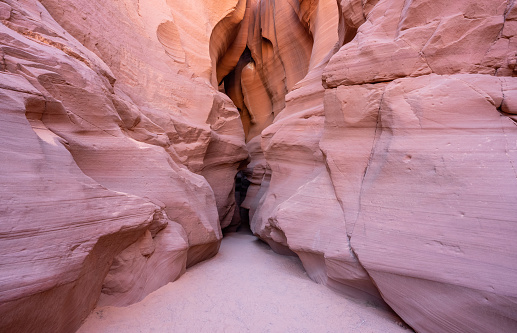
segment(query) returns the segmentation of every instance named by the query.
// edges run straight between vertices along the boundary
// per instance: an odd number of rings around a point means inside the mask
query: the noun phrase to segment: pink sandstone
[[[229,223],[234,209],[232,184],[221,180],[233,175],[239,165],[248,155],[244,145],[244,136],[237,111],[228,98],[214,89],[202,67],[210,68],[208,45],[195,74],[184,64],[176,64],[167,55],[158,35],[159,25],[152,4],[140,9],[148,19],[144,27],[136,9],[128,11],[123,3],[60,2],[24,0],[1,2],[1,81],[4,157],[2,161],[2,237],[0,331],[73,331],[96,304],[126,305],[140,300],[148,293],[179,277],[188,267],[217,253],[221,236],[221,224]],[[221,14],[213,7],[205,21],[215,22]],[[218,10],[223,13],[231,7],[229,3]]]
[[[452,1],[438,0],[280,0],[168,1],[2,0],[0,6],[0,105],[2,156],[0,165],[0,331],[74,332],[95,305],[129,306],[184,273],[186,268],[217,254],[224,228],[235,229],[241,220],[236,212],[234,177],[239,169],[251,184],[239,209],[248,211],[252,232],[279,253],[298,256],[310,278],[344,294],[389,306],[417,332],[512,332],[517,330],[517,244],[517,6],[513,0]]]

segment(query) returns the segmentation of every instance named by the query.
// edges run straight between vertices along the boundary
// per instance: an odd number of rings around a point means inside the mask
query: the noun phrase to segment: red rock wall
[[[280,253],[296,252],[311,278],[346,293],[375,300],[379,295],[410,325],[419,332],[511,332],[517,329],[517,295],[512,285],[516,277],[517,196],[515,100],[516,8],[513,1],[458,2],[383,0],[377,1],[341,1],[325,10],[327,26],[333,11],[340,11],[331,30],[338,34],[339,49],[315,47],[330,34],[314,35],[313,55],[318,51],[331,54],[286,94],[286,106],[262,134],[260,148],[256,139],[247,143],[253,156],[263,154],[248,170],[251,186],[243,206],[250,209],[252,230]],[[314,21],[311,25],[315,31],[323,28]],[[319,1],[319,9],[327,3]]]
[[[217,253],[222,234],[221,227],[230,222],[235,207],[232,181],[239,164],[248,157],[239,115],[229,98],[212,87],[208,26],[213,26],[236,7],[232,0],[214,7],[208,1],[197,22],[207,22],[195,31],[179,18],[174,25],[175,10],[188,10],[172,3],[155,4],[126,1],[92,2],[88,1],[0,1],[0,106],[2,147],[0,201],[0,331],[73,332],[95,305],[126,305],[140,300],[147,294],[180,276],[186,268]],[[198,50],[196,43],[205,47]]]
[[[1,0],[0,5],[0,104],[2,155],[0,162],[0,330],[73,331],[96,304],[127,305],[181,275],[186,267],[216,254],[222,236],[221,229],[230,226],[234,213],[233,177],[245,159],[249,162],[244,172],[251,184],[241,207],[249,210],[251,230],[279,253],[299,256],[310,278],[341,292],[390,306],[418,332],[516,332],[517,295],[513,286],[517,278],[517,127],[517,94],[516,61],[517,7],[512,0],[459,1],[401,0],[299,0],[153,1]]]

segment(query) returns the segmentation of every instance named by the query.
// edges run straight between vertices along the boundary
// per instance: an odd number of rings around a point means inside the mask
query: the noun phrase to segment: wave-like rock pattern
[[[346,294],[390,307],[418,332],[512,332],[517,330],[516,258],[517,218],[517,71],[517,6],[513,0],[456,1],[404,0],[287,0],[163,1],[3,0],[0,4],[0,76],[2,167],[0,243],[0,330],[73,331],[95,305],[127,305],[180,276],[186,268],[217,253],[223,228],[236,228],[233,179],[239,168],[250,185],[240,208],[248,210],[252,231],[279,253],[299,256],[310,278]]]
[[[261,149],[265,155],[247,169],[251,184],[243,206],[250,209],[252,230],[280,253],[296,252],[312,279],[353,295],[375,299],[380,296],[410,325],[419,332],[510,332],[517,329],[517,299],[511,283],[517,277],[514,239],[517,235],[516,157],[515,92],[515,9],[514,1],[455,2],[382,0],[378,1],[350,1],[328,2],[325,23],[334,22],[330,30],[337,33],[337,48],[316,46],[330,37],[328,33],[314,36],[311,64],[318,63],[286,95],[286,106],[261,136]],[[255,139],[249,142],[250,152],[259,150]],[[318,52],[329,55],[316,61],[313,56]],[[310,20],[314,33],[323,27]],[[331,11],[339,11],[332,22]],[[327,2],[319,0],[318,9]]]
[[[203,56],[192,55],[190,48],[178,43],[189,29],[173,16],[174,2],[155,4],[124,1],[97,2],[81,1],[8,1],[1,1],[0,48],[0,89],[3,151],[0,195],[1,205],[0,331],[70,332],[75,330],[95,305],[126,305],[140,300],[149,293],[180,276],[185,268],[216,254],[222,237],[221,225],[228,224],[235,207],[232,181],[240,163],[248,157],[239,115],[229,98],[212,87],[210,80],[209,30],[191,41],[205,45]],[[200,19],[212,26],[235,6],[229,1],[207,11]]]

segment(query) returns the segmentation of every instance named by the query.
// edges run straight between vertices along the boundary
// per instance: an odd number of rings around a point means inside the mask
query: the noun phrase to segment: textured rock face
[[[314,42],[306,76],[295,85],[285,89],[289,91],[285,97],[285,107],[275,120],[274,124],[262,132],[262,147],[265,159],[257,159],[263,163],[252,163],[248,172],[252,185],[244,205],[250,208],[252,230],[260,237],[265,240],[279,253],[294,253],[298,255],[312,279],[354,296],[366,297],[375,302],[380,302],[381,297],[364,269],[359,263],[349,244],[343,212],[335,194],[319,145],[325,122],[324,97],[325,92],[321,82],[322,71],[344,37],[340,35],[339,9],[335,1],[321,1],[312,5],[306,24],[311,28],[310,32]],[[261,174],[265,176],[260,190],[256,189],[257,180]],[[249,144],[252,159],[257,148],[252,139]],[[281,20],[273,12],[267,21]],[[282,31],[277,29],[276,33],[281,35]],[[299,7],[304,8],[304,2]]]
[[[0,83],[2,146],[0,201],[0,250],[0,331],[74,331],[96,303],[104,305],[125,305],[138,301],[150,292],[179,277],[186,267],[216,254],[222,236],[221,229],[233,216],[233,178],[240,163],[248,157],[239,114],[227,96],[218,92],[211,85],[210,31],[200,24],[202,35],[178,20],[174,26],[172,8],[181,8],[173,4],[137,4],[130,1],[114,1],[99,3],[84,1],[24,1],[0,1]],[[198,20],[212,27],[225,15],[235,10],[236,3],[229,1],[223,5],[198,4],[196,8],[206,8]],[[192,44],[179,49],[173,38],[189,39]],[[194,43],[205,45],[204,50],[198,50]]]
[[[511,285],[516,275],[515,239],[517,218],[515,189],[517,185],[515,171],[516,127],[508,115],[516,112],[516,105],[510,105],[516,80],[512,64],[515,53],[514,21],[511,13],[515,11],[514,2],[498,1],[454,3],[418,1],[411,2],[381,1],[367,14],[368,21],[359,27],[357,38],[340,49],[322,75],[327,89],[325,97],[326,124],[320,146],[324,152],[337,196],[344,210],[353,249],[390,306],[416,330],[434,332],[467,331],[513,331],[517,326],[515,293]],[[402,46],[391,52],[390,47],[402,42],[410,47],[406,51]],[[395,55],[385,62],[386,53]]]
[[[181,275],[186,267],[216,254],[224,227],[236,228],[233,178],[240,167],[250,184],[241,208],[248,209],[252,231],[279,253],[299,256],[310,278],[347,294],[390,306],[418,332],[516,332],[517,295],[513,285],[517,278],[517,98],[517,6],[513,0],[462,1],[398,0],[289,0],[165,1],[1,0],[0,5],[0,104],[2,155],[0,181],[0,331],[21,330],[73,331],[94,305],[128,305],[143,298],[148,293]]]
[[[516,146],[516,124],[496,111],[502,100],[503,79],[476,74],[445,76],[433,75],[410,79],[400,79],[378,88],[369,91],[373,108],[365,105],[360,116],[347,114],[352,108],[342,107],[339,122],[343,129],[363,127],[361,135],[355,135],[353,142],[360,146],[371,146],[369,157],[354,155],[355,163],[366,167],[366,172],[352,166],[350,161],[343,161],[335,144],[337,127],[328,130],[328,141],[322,140],[323,148],[332,159],[331,174],[335,184],[341,184],[337,193],[343,204],[352,228],[351,239],[353,249],[389,304],[419,331],[441,331],[462,330],[491,331],[496,327],[502,331],[513,331],[517,319],[513,313],[516,299],[512,281],[515,276],[515,247],[514,243],[516,208],[514,157]],[[350,97],[345,87],[327,94],[329,106]],[[469,304],[469,308],[460,308],[460,304]],[[438,102],[431,96],[440,96]],[[371,123],[377,117],[378,123]]]
[[[286,106],[262,135],[261,145],[265,159],[248,171],[252,184],[244,205],[250,208],[251,228],[278,252],[298,254],[312,279],[349,293],[359,290],[376,297],[376,291],[412,327],[421,332],[514,331],[517,327],[517,296],[511,285],[517,276],[514,240],[517,235],[516,157],[515,92],[515,6],[513,1],[457,2],[395,1],[339,1],[339,16],[331,30],[339,34],[335,40],[340,48],[317,48],[320,39],[314,34],[313,56],[317,51],[331,53],[286,95]],[[320,27],[314,22],[311,26],[316,30]]]

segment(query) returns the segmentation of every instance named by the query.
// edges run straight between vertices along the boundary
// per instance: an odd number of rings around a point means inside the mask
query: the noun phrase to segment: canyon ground
[[[410,332],[392,312],[366,303],[349,299],[325,287],[314,282],[307,276],[299,259],[295,257],[275,254],[267,245],[248,233],[240,232],[227,235],[223,240],[219,253],[213,258],[191,268],[176,282],[168,284],[152,293],[142,301],[127,307],[103,307],[95,309],[87,319],[79,331],[80,333],[99,332],[303,332],[383,332],[387,333]]]

